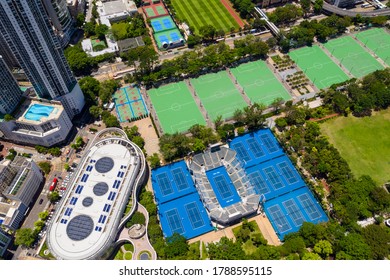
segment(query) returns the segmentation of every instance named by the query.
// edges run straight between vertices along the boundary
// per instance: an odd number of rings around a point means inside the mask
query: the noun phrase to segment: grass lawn
[[[230,32],[230,28],[233,27],[237,30],[239,27],[239,25],[229,12],[223,5],[220,0],[171,0],[179,19],[186,22],[190,26],[194,27],[197,34],[200,27],[207,25],[212,25],[218,30],[223,30],[226,32]]]
[[[390,179],[390,109],[379,112],[374,112],[373,116],[361,118],[349,117],[340,117],[321,124],[321,131],[328,137],[330,142],[338,149],[341,155],[348,163],[352,171],[356,177],[366,174],[371,176],[377,183],[382,184]]]

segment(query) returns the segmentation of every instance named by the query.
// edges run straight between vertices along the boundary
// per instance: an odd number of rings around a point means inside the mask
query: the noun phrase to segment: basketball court
[[[127,122],[132,121],[136,119],[148,116],[148,112],[145,103],[141,94],[138,88],[134,87],[127,86],[119,89],[115,92],[113,96],[113,100],[115,104],[116,111],[119,118],[120,122]]]

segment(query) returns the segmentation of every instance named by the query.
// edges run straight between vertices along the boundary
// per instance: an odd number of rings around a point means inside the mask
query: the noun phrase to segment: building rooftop
[[[63,198],[61,204],[56,213],[49,231],[48,237],[49,247],[52,253],[59,259],[94,259],[99,257],[112,243],[117,233],[119,223],[140,169],[140,155],[131,142],[125,139],[109,138],[96,143],[83,157],[67,192]]]

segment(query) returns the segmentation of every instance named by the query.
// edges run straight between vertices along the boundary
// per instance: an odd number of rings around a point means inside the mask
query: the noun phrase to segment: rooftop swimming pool
[[[52,106],[37,104],[33,104],[28,110],[25,115],[25,119],[33,121],[40,121],[42,118],[46,118],[51,114],[54,109],[54,107]]]

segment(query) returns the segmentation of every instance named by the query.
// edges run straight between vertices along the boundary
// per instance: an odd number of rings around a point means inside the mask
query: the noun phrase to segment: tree
[[[70,165],[67,163],[65,163],[64,166],[64,170],[68,172],[70,169]]]
[[[364,237],[357,233],[350,233],[347,235],[341,240],[340,241],[338,246],[339,248],[338,252],[339,252],[343,251],[347,257],[348,259],[361,260],[365,260],[372,259],[373,255],[370,246],[365,242]],[[337,259],[337,254],[336,257]]]
[[[200,36],[196,35],[189,35],[187,39],[187,44],[189,48],[193,48],[195,46],[200,44],[202,40],[202,38]]]
[[[89,109],[90,114],[96,119],[98,119],[101,115],[103,111],[103,109],[101,107],[93,105]]]
[[[306,15],[310,12],[311,6],[311,0],[300,0],[299,2],[301,7],[303,11],[305,16],[308,16]]]
[[[89,22],[86,22],[84,25],[84,33],[87,38],[89,38],[91,36],[95,35],[95,33],[96,23],[93,21]]]
[[[71,46],[66,48],[64,52],[64,54],[71,69],[77,77],[78,76],[89,75],[91,72],[93,68],[97,66],[97,64],[94,59],[90,58],[81,48],[79,45],[74,45],[76,46]]]
[[[379,26],[383,26],[385,25],[387,21],[387,17],[385,16],[378,16],[370,18],[372,24]]]
[[[47,196],[50,202],[53,203],[54,203],[60,199],[60,194],[56,191],[52,191],[54,192],[49,192]]]
[[[79,29],[80,28],[84,25],[85,20],[85,16],[84,13],[79,13],[78,15],[77,13],[76,20],[76,25]]]
[[[324,3],[323,0],[316,0],[313,5],[313,10],[315,14],[320,14],[322,10],[323,4]]]
[[[160,158],[158,154],[157,153],[153,153],[152,155],[148,157],[148,160],[150,164],[150,167],[153,169],[161,166]]]
[[[52,165],[51,164],[49,161],[42,161],[44,162],[39,162],[38,165],[42,171],[46,174],[49,174],[51,170]]]
[[[49,215],[48,211],[42,211],[44,212],[40,212],[38,215],[38,216],[42,221],[46,221],[46,219],[47,219]]]
[[[199,33],[201,36],[203,40],[213,40],[216,34],[216,28],[212,25],[208,24],[210,25],[205,25],[199,28]]]
[[[38,220],[34,222],[34,224],[35,230],[40,231],[41,231],[45,224],[45,222],[41,220]]]
[[[219,130],[217,129],[223,124],[223,120],[222,115],[218,115],[214,121],[215,130]]]
[[[189,248],[189,246],[185,237],[177,233],[174,233],[174,234],[166,239],[166,243],[167,245],[165,249],[165,252],[167,259],[174,259],[183,258],[187,255]]]
[[[106,111],[103,111],[102,114],[102,119],[106,127],[120,127],[120,124],[117,118],[113,115]]]
[[[100,84],[99,97],[101,101],[103,104],[107,103],[111,100],[112,96],[116,90],[120,87],[120,82],[116,80],[112,79],[111,80],[107,80],[103,82]]]
[[[214,243],[209,243],[208,247],[208,251],[210,260],[243,260],[246,258],[244,252],[240,243],[236,242],[234,242],[226,237],[222,237],[218,242]]]
[[[132,226],[136,224],[145,225],[146,218],[145,217],[142,213],[137,211],[132,215],[130,219],[126,224],[126,228],[130,228]]]
[[[319,240],[315,245],[313,249],[315,253],[316,253],[324,259],[327,259],[333,252],[332,245],[329,241],[325,240]]]
[[[100,88],[101,90],[100,82],[94,78],[89,76],[85,77],[84,77],[79,80],[79,84],[82,91],[86,100],[89,104],[96,104],[96,100],[99,94]]]
[[[16,231],[15,238],[15,244],[18,245],[26,246],[27,247],[31,247],[35,241],[37,237],[37,233],[30,228],[21,228]]]
[[[255,103],[250,106],[244,108],[244,122],[248,127],[251,131],[252,130],[258,129],[264,126],[265,121],[265,117],[263,113],[266,108],[266,106],[262,104],[258,103]]]
[[[303,260],[322,260],[322,258],[316,253],[311,252],[307,252],[303,254],[302,259]]]
[[[388,257],[390,253],[390,234],[387,228],[378,225],[373,224],[365,227],[362,231],[362,235],[367,243],[370,247],[373,255],[373,259],[378,260],[382,260]]]

